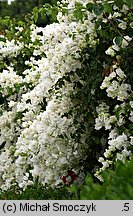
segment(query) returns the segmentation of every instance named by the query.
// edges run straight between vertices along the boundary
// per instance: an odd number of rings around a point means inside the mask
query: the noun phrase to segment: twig
[[[111,24],[117,32],[124,40],[128,42],[128,44],[130,44],[132,48],[133,46],[130,42],[131,41],[127,41],[129,40],[125,39],[123,35],[114,24],[112,21],[112,20],[109,19],[105,13],[104,14],[104,15],[106,18]]]

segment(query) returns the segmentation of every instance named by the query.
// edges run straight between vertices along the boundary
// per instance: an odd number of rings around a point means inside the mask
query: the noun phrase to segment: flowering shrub
[[[110,107],[104,102],[100,104],[97,108],[98,118],[96,118],[95,128],[98,130],[102,127],[105,127],[105,130],[109,130],[108,145],[108,147],[104,153],[105,160],[103,157],[99,157],[99,162],[103,163],[103,167],[96,173],[96,177],[103,170],[105,170],[113,161],[115,157],[114,158],[115,153],[117,161],[118,159],[125,163],[127,159],[127,158],[131,158],[132,153],[130,147],[133,143],[132,133],[133,131],[133,93],[131,90],[131,85],[126,83],[124,83],[126,76],[122,70],[114,65],[113,69],[114,71],[108,76],[110,77],[105,77],[105,78],[101,86],[101,89],[106,89],[107,95],[112,98],[117,98],[117,101],[120,101],[119,104],[116,104],[113,110],[110,110]]]
[[[104,79],[100,87],[101,90],[106,90],[106,94],[104,100],[100,100],[100,105],[96,107],[96,111],[98,116],[95,120],[95,129],[100,130],[103,126],[107,132],[109,130],[109,134],[105,132],[107,134],[107,138],[103,155],[99,157],[99,162],[102,163],[102,167],[96,171],[95,175],[101,180],[103,179],[100,175],[101,171],[103,171],[107,168],[117,160],[121,160],[124,164],[128,159],[131,159],[132,151],[132,146],[133,142],[132,138],[133,130],[133,104],[132,77],[133,73],[131,67],[127,66],[127,64],[130,65],[129,59],[131,58],[131,51],[133,46],[132,41],[133,26],[132,25],[131,13],[133,8],[133,4],[129,1],[125,1],[121,2],[119,1],[114,4],[113,8],[114,12],[108,15],[104,14],[105,18],[102,22],[109,23],[113,26],[116,31],[116,35],[112,39],[112,45],[106,49],[105,54],[111,58],[106,57],[106,60],[108,60],[109,64],[104,63],[104,69],[103,71]],[[127,59],[124,58],[127,56]]]
[[[133,180],[132,182],[133,170],[132,168],[133,164],[133,158],[124,165],[121,161],[117,161],[115,165],[115,171],[110,168],[102,173],[102,174],[104,181],[102,184],[97,183],[99,182],[94,182],[94,181],[91,175],[86,176],[84,184],[80,187],[75,186],[74,184],[72,188],[70,188],[73,193],[74,195],[75,193],[74,199],[87,200],[128,200],[133,199]]]
[[[131,54],[132,42],[132,2],[128,1],[123,2],[117,1],[106,1],[76,0],[62,0],[57,7],[52,7],[47,5],[39,10],[39,12],[34,9],[31,18],[29,16],[27,22],[19,22],[16,26],[12,22],[10,30],[0,37],[0,66],[1,70],[0,79],[0,124],[1,128],[0,137],[0,184],[2,190],[6,190],[13,185],[17,185],[21,188],[25,189],[28,185],[32,185],[37,180],[43,184],[48,184],[54,187],[63,184],[62,177],[68,176],[68,170],[75,174],[74,179],[89,166],[91,167],[91,157],[97,159],[102,153],[106,146],[107,138],[107,134],[97,133],[98,137],[95,137],[96,131],[103,127],[110,130],[108,146],[110,148],[104,153],[105,157],[109,158],[114,151],[118,150],[117,157],[123,160],[131,155],[131,150],[128,148],[132,142],[131,129],[132,131],[132,93],[130,80],[129,67],[126,60],[124,65],[122,62],[125,56],[132,58]],[[52,15],[52,11],[57,15],[55,22],[44,27],[39,27],[35,24],[37,21],[38,13],[46,12]],[[111,103],[103,92],[100,92],[100,84],[102,89],[106,89],[108,97],[115,99],[113,112],[110,108]],[[105,167],[113,162],[99,158]],[[109,67],[109,75],[107,78],[105,72],[106,67]],[[102,72],[105,77],[103,83]],[[108,24],[112,26],[105,29]],[[128,78],[126,83],[126,74],[127,72]],[[125,35],[125,30],[130,33]],[[127,71],[122,70],[127,67]],[[127,124],[127,119],[131,123]],[[120,101],[117,106],[117,100]],[[99,108],[96,108],[100,102]],[[97,117],[96,109],[98,113],[98,119]],[[109,103],[107,106],[106,99]],[[94,121],[96,117],[96,125]]]
[[[93,45],[94,25],[92,22],[93,16],[86,9],[83,13],[83,22],[77,20],[73,15],[75,1],[72,5],[68,1],[69,14],[63,15],[63,5],[59,5],[60,9],[57,16],[57,23],[50,24],[44,28],[38,27],[31,22],[27,31],[24,26],[19,26],[15,27],[15,32],[14,39],[10,40],[2,35],[0,44],[1,48],[1,59],[4,63],[0,77],[1,85],[1,100],[2,98],[0,123],[1,127],[1,149],[0,162],[1,188],[4,190],[8,189],[11,185],[18,184],[19,187],[24,188],[35,182],[37,178],[44,184],[49,184],[53,186],[57,185],[62,182],[61,177],[66,175],[68,170],[72,169],[77,173],[83,167],[79,163],[81,159],[86,157],[85,133],[80,134],[78,142],[75,138],[80,124],[83,120],[82,116],[78,116],[76,125],[74,122],[74,117],[76,114],[76,107],[73,103],[71,98],[76,92],[75,82],[81,82],[80,77],[76,74],[76,70],[82,68],[81,53],[82,49],[88,44]],[[86,43],[85,36],[89,32],[89,39]],[[19,66],[19,61],[23,61],[20,65]]]

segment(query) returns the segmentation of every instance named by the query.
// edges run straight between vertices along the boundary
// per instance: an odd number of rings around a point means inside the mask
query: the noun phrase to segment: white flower
[[[133,111],[131,111],[130,114],[129,120],[132,122],[133,122]]]
[[[106,149],[105,153],[104,151],[104,155],[106,158],[110,158],[111,156],[111,152],[108,148],[108,150]]]
[[[110,79],[107,77],[106,76],[102,83],[100,87],[102,89],[106,88],[110,86]]]
[[[109,76],[110,81],[111,80],[115,77],[116,77],[116,73],[114,72],[112,72]]]
[[[102,102],[97,108],[96,106],[96,110],[98,114],[103,113],[105,113],[109,111],[109,106],[104,102]]]
[[[102,170],[104,170],[109,167],[109,165],[108,161],[104,161],[106,162],[102,162],[103,168],[102,166]]]
[[[131,156],[131,151],[129,151],[126,149],[125,148],[122,152],[122,153],[124,157],[128,157]]]
[[[133,107],[133,101],[130,101],[129,103],[131,107],[132,109]]]
[[[130,25],[131,28],[133,28],[133,22],[131,22]]]
[[[116,116],[110,116],[110,120],[109,118],[110,122],[111,123],[115,123],[117,120]]]
[[[117,160],[119,160],[124,162],[124,158],[123,154],[119,153],[117,153]]]
[[[121,20],[121,23],[117,26],[120,28],[124,30],[127,28],[127,22]]]
[[[128,6],[124,4],[122,10],[120,11],[126,14],[129,10]]]
[[[113,18],[120,17],[122,16],[122,14],[118,12],[114,12],[113,14]]]
[[[15,29],[21,32],[22,32],[24,28],[22,27],[15,27]]]
[[[110,80],[111,81],[115,76],[116,78],[116,74],[117,73],[113,72],[107,77],[105,77],[100,87],[101,89],[108,88],[111,84]]]
[[[129,42],[133,39],[128,36],[124,36],[124,39],[122,41],[122,45],[121,46],[122,48],[126,48],[129,44]]]
[[[117,68],[116,70],[116,74],[122,79],[123,79],[127,76],[123,73],[125,72],[120,69],[122,68]]]
[[[122,83],[118,88],[118,94],[117,99],[121,101],[123,101],[128,98],[129,94],[128,95],[127,91],[131,91],[131,85],[130,84]]]
[[[14,106],[16,104],[12,99],[8,104],[10,108]]]
[[[120,50],[120,47],[119,46],[115,44],[116,45],[112,45],[113,50],[118,51]]]
[[[114,80],[115,81],[112,81],[111,85],[107,88],[106,92],[107,92],[108,97],[115,98],[118,94],[118,92],[119,82],[118,82]]]
[[[130,136],[130,144],[133,145],[133,136]]]
[[[110,119],[105,119],[104,123],[105,121],[105,130],[107,130],[111,129],[111,124]]]
[[[95,121],[95,129],[97,130],[101,129],[104,125],[104,122],[102,121],[98,118],[96,118]]]
[[[98,161],[101,163],[105,161],[103,157],[99,157]]]
[[[8,56],[9,58],[14,56],[16,57],[20,52],[23,47],[23,43],[18,42],[18,44],[15,44],[15,40],[10,40],[12,41],[6,40],[6,41],[4,44],[3,41],[0,45],[0,46],[2,45],[1,49],[0,50],[0,55],[1,53],[3,57],[4,57]]]
[[[118,136],[116,139],[116,148],[120,150],[123,146],[127,146],[128,142],[127,144],[127,137],[123,132],[123,135]]]
[[[111,48],[113,47],[109,47],[105,52],[106,54],[112,56],[113,58],[116,54],[116,51],[115,53],[114,49]]]
[[[110,131],[108,139],[115,139],[117,136],[117,132],[116,128]]]

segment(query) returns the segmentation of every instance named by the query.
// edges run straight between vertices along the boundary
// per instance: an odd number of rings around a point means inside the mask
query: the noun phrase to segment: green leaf
[[[94,13],[98,16],[102,14],[104,10],[104,8],[102,4],[95,4],[93,7]]]
[[[76,7],[74,12],[74,16],[78,19],[76,20],[82,20],[83,18],[83,14],[82,9],[83,9],[85,8],[81,5],[83,4],[77,3],[76,2]]]
[[[133,6],[133,0],[123,0],[124,3],[130,8],[132,8]]]
[[[116,1],[115,2],[116,6],[120,8],[118,9],[122,9],[123,5],[123,1],[122,0],[118,0]]]
[[[3,69],[4,65],[4,63],[1,59],[0,61],[0,70]]]
[[[15,83],[14,86],[17,94],[18,92],[19,94],[20,89],[23,85],[24,84]]]
[[[112,13],[112,5],[106,2],[105,2],[103,6],[104,8],[104,12],[107,13]]]
[[[130,124],[128,125],[129,129],[133,129],[133,124]]]
[[[88,3],[86,6],[87,10],[91,12],[92,12],[94,4],[92,3]]]
[[[116,38],[115,36],[115,43],[116,45],[121,46],[123,38],[121,36],[117,36]]]
[[[78,9],[74,11],[74,15],[77,19],[78,20],[82,20],[83,18],[83,14],[81,10],[79,9]]]
[[[36,23],[38,19],[38,10],[36,6],[33,10],[33,17],[35,18],[33,18],[35,22]]]
[[[8,87],[7,88],[8,94],[10,97],[13,93],[12,88]]]
[[[119,120],[120,113],[121,109],[119,106],[115,112],[115,115],[118,120]]]
[[[104,37],[108,39],[108,35],[107,31],[103,30],[97,30],[98,34],[104,38]]]

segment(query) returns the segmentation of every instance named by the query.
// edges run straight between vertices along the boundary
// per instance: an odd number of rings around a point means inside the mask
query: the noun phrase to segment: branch
[[[111,22],[113,21],[109,19],[105,13],[104,14],[104,15],[106,18],[111,24],[117,32],[124,40],[128,42],[128,44],[130,44],[132,48],[133,46],[131,43],[132,42],[130,42],[126,39],[125,39],[123,34],[119,31],[116,25],[113,24],[115,23]]]

